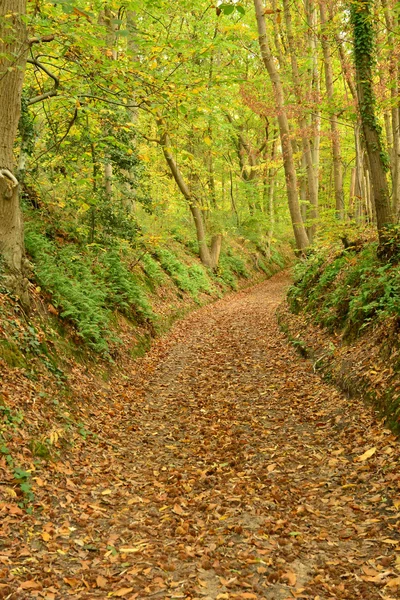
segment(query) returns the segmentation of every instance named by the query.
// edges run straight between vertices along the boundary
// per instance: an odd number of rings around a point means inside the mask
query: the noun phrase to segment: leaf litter
[[[141,359],[134,361],[125,356],[111,382],[104,384],[90,370],[75,366],[71,373],[75,392],[81,394],[80,419],[91,435],[74,437],[74,444],[64,447],[60,458],[31,466],[35,501],[31,515],[19,507],[17,499],[0,489],[0,598],[60,600],[64,599],[125,598],[129,600],[156,598],[196,600],[286,600],[294,598],[317,600],[392,600],[400,595],[400,492],[399,447],[396,439],[361,401],[347,398],[315,374],[310,363],[300,358],[287,343],[276,322],[275,311],[289,282],[282,274],[262,284],[200,309],[179,323]],[[30,387],[21,380],[19,395]],[[13,481],[6,481],[12,491]]]

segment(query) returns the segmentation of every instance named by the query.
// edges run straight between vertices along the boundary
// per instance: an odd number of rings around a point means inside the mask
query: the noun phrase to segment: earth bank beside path
[[[282,274],[266,282],[198,310],[181,322],[141,360],[126,364],[124,377],[112,381],[96,397],[91,412],[87,410],[88,428],[99,436],[72,452],[63,463],[55,463],[39,494],[43,511],[25,519],[20,533],[20,548],[5,565],[2,580],[9,598],[95,598],[122,597],[130,599],[175,598],[215,600],[236,599],[393,599],[400,596],[400,539],[399,446],[392,434],[381,425],[361,401],[349,400],[314,374],[311,364],[299,357],[286,341],[277,324],[275,310],[283,298],[288,281]]]

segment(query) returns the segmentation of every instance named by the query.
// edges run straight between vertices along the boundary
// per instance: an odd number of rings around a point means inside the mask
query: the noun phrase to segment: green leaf
[[[235,6],[233,5],[221,5],[221,8],[225,15],[229,15],[233,13],[235,9]]]
[[[243,6],[239,5],[236,6],[236,11],[242,15],[243,17],[245,14],[245,10]]]

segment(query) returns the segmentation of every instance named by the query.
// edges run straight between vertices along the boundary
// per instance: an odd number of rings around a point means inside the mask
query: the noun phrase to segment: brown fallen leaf
[[[106,586],[108,582],[106,578],[104,576],[100,575],[96,578],[96,581],[97,587],[102,588],[106,587]]]
[[[25,590],[30,589],[35,590],[40,589],[42,588],[41,584],[37,582],[34,580],[28,580],[20,584],[20,588]]]
[[[172,510],[174,513],[179,515],[182,516],[186,514],[182,507],[180,505],[176,504],[175,504]]]
[[[289,572],[285,572],[282,576],[282,579],[287,580],[290,586],[295,586],[296,584],[297,578],[296,574],[292,571],[287,571]]]
[[[64,580],[64,582],[68,584],[69,586],[73,588],[77,587],[82,583],[79,579],[75,578],[69,578],[65,577]]]

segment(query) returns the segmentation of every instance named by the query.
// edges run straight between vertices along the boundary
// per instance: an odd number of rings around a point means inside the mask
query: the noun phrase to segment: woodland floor
[[[0,549],[0,598],[88,599],[120,597],[130,599],[165,598],[195,600],[255,599],[283,600],[302,597],[311,600],[352,599],[392,599],[400,597],[400,478],[398,442],[361,401],[348,399],[314,373],[311,364],[297,355],[278,328],[274,311],[283,298],[288,280],[280,274],[266,282],[202,308],[176,325],[144,358],[127,363],[124,377],[113,380],[93,395],[86,414],[91,430],[100,435],[65,454],[64,460],[46,464],[36,479],[37,506],[32,517],[10,510],[6,522],[10,542]]]

